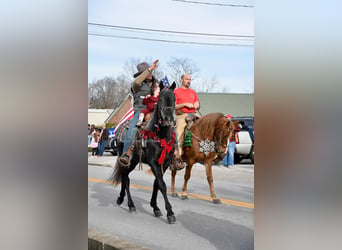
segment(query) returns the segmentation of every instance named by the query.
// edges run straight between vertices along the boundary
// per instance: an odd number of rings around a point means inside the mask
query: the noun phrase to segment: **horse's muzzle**
[[[169,126],[167,127],[174,126],[174,124],[175,122],[171,120],[168,120],[164,121],[164,126]]]

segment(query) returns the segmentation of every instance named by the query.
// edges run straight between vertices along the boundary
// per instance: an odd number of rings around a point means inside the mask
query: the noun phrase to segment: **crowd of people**
[[[134,80],[131,85],[131,91],[133,95],[133,104],[134,114],[124,140],[124,144],[123,153],[119,160],[124,166],[128,165],[132,153],[134,149],[134,142],[138,129],[142,126],[143,122],[148,120],[151,115],[158,100],[160,90],[159,85],[159,81],[154,77],[152,73],[158,66],[158,60],[151,65],[146,62],[139,63],[137,66],[137,73],[133,74]],[[175,158],[173,169],[179,170],[185,167],[181,157],[182,153],[182,143],[184,139],[184,129],[188,123],[195,119],[201,117],[198,113],[200,106],[199,99],[196,92],[190,88],[191,82],[191,76],[187,74],[181,75],[181,86],[174,90],[175,98],[176,127],[175,131],[176,135],[176,148],[174,156]],[[92,148],[92,157],[98,157],[103,155],[103,152],[108,139],[108,132],[104,123],[101,131],[93,125],[88,124],[88,146]],[[227,153],[223,160],[223,166],[232,167],[234,163],[235,133],[230,140],[228,147]],[[226,117],[231,120],[229,113]]]
[[[107,129],[105,124],[102,125],[102,129],[96,128],[94,124],[90,125],[89,123],[88,125],[88,147],[92,148],[92,153],[91,157],[99,157],[103,156],[104,151],[108,138],[108,129]]]

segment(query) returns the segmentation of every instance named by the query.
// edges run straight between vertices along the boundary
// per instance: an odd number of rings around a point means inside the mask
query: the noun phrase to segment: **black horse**
[[[173,127],[175,123],[174,117],[175,105],[175,97],[173,91],[176,85],[174,82],[170,88],[163,88],[162,83],[159,89],[161,89],[158,101],[153,114],[151,118],[144,129],[137,133],[144,141],[145,146],[140,146],[141,139],[136,139],[133,153],[128,167],[123,166],[121,165],[118,157],[113,174],[110,179],[110,181],[117,185],[121,182],[121,189],[119,197],[117,199],[117,204],[121,205],[124,200],[125,192],[127,192],[129,212],[137,212],[130,193],[130,184],[129,173],[134,170],[140,159],[145,163],[149,165],[155,177],[150,204],[156,217],[160,217],[162,214],[157,204],[157,198],[158,190],[160,190],[164,198],[165,203],[165,207],[167,211],[167,219],[170,224],[176,221],[172,207],[167,196],[167,188],[163,179],[163,175],[172,162],[176,143],[176,138]]]

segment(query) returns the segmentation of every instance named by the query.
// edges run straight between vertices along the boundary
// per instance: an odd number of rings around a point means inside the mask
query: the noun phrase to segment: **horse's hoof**
[[[176,220],[175,216],[173,215],[169,216],[167,216],[168,223],[170,224],[174,224]]]
[[[136,208],[134,207],[129,207],[129,212],[133,214],[136,214]]]
[[[183,200],[188,200],[188,196],[186,195],[182,195],[181,198]]]
[[[171,192],[171,196],[174,197],[178,197],[178,193],[176,192],[172,193]]]
[[[213,199],[213,203],[216,204],[222,204],[222,203],[220,199],[216,198],[217,199]]]
[[[120,197],[118,197],[116,201],[117,205],[121,205],[124,199]]]
[[[154,210],[154,213],[155,217],[159,217],[163,215],[162,214],[160,210]]]

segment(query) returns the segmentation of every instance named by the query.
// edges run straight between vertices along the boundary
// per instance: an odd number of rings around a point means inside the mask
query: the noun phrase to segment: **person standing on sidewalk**
[[[98,156],[103,156],[104,151],[106,143],[107,143],[108,137],[108,131],[105,124],[104,125],[103,123],[102,128],[99,138],[98,152]]]
[[[98,155],[98,145],[99,133],[100,133],[98,129],[94,129],[91,136],[92,136],[92,140],[91,141],[90,146],[92,149],[92,157],[94,157]]]
[[[223,159],[223,165],[229,168],[232,168],[234,165],[234,154],[236,143],[235,139],[236,135],[236,132],[239,132],[240,130],[241,129],[237,128],[233,131],[233,133],[229,141],[227,153]],[[227,114],[226,117],[227,117],[229,121],[231,121],[232,117],[231,115]]]

